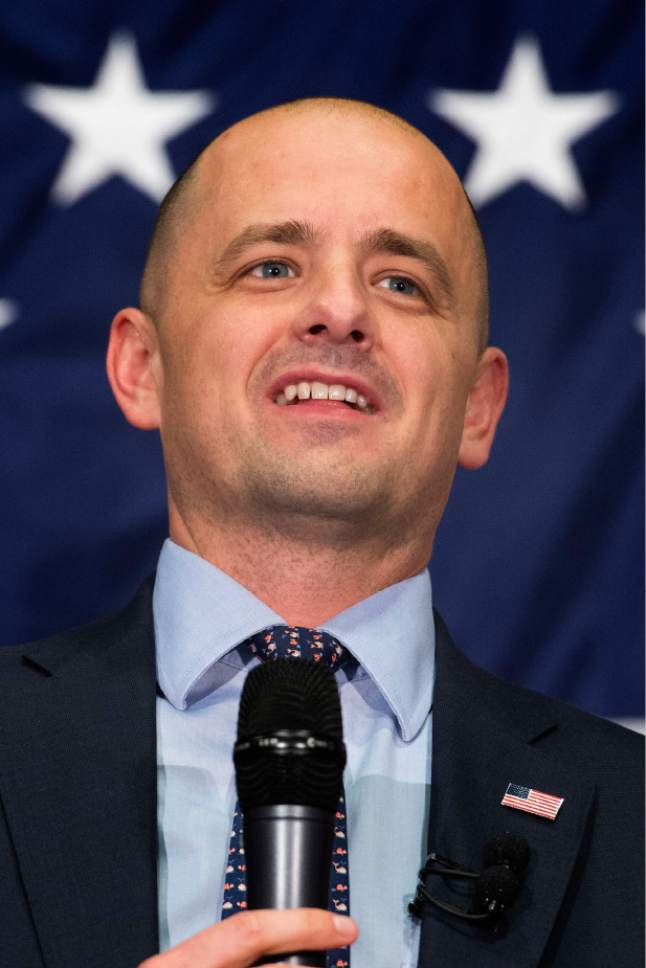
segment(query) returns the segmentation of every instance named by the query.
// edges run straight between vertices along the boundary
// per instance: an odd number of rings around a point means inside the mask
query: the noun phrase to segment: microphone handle
[[[248,909],[287,909],[301,907],[315,907],[327,910],[332,847],[334,838],[335,814],[316,807],[304,805],[270,805],[248,809],[244,816],[244,841],[246,872],[246,897]],[[326,968],[326,951],[314,951],[271,955],[257,962],[258,965],[274,963],[278,960],[290,965],[305,965],[314,968]]]

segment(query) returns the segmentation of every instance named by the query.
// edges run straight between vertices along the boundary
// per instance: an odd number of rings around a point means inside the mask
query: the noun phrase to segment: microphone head
[[[523,875],[529,861],[530,852],[527,839],[509,832],[505,832],[489,841],[484,848],[483,857],[483,864],[485,868],[494,866],[505,865],[519,877]]]
[[[520,890],[520,882],[518,878],[510,868],[504,865],[490,867],[484,870],[476,882],[474,893],[474,912],[480,914],[489,913],[492,917],[496,917],[513,904]]]
[[[238,797],[243,813],[254,807],[283,804],[312,806],[335,812],[342,787],[342,777],[345,761],[340,704],[337,685],[332,672],[326,666],[301,658],[280,658],[259,665],[247,675],[240,702],[237,739],[234,751]]]

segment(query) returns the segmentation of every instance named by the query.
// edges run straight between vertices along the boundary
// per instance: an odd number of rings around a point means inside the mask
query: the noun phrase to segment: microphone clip
[[[432,850],[419,872],[419,879],[414,898],[407,909],[413,918],[422,918],[425,906],[431,906],[459,919],[473,923],[497,932],[502,915],[514,904],[519,893],[529,858],[529,847],[525,839],[507,832],[487,843],[483,851],[484,869],[479,873],[465,868]],[[426,882],[430,876],[439,876],[445,879],[474,880],[474,888],[469,911],[463,909],[431,895],[427,889]]]

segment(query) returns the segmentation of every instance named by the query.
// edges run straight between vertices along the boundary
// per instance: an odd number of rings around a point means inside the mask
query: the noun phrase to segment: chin
[[[285,520],[292,522],[296,533],[307,526],[307,521],[343,522],[346,531],[349,524],[356,528],[364,518],[370,522],[374,530],[375,521],[382,517],[390,503],[379,489],[374,487],[366,488],[356,474],[334,475],[320,473],[314,481],[299,475],[286,479],[283,474],[280,481],[255,478],[250,499],[251,508],[262,508],[269,518],[279,516],[281,531],[285,526]]]

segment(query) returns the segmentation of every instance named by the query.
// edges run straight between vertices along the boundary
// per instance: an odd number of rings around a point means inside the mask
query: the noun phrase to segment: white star
[[[30,107],[64,130],[73,139],[51,191],[54,199],[63,204],[71,204],[112,176],[120,175],[158,202],[173,182],[174,174],[163,143],[213,110],[216,100],[210,92],[152,92],[146,86],[133,37],[119,33],[111,38],[92,87],[85,89],[37,84],[30,85],[23,96]]]
[[[570,151],[570,145],[617,110],[619,100],[609,91],[583,94],[556,94],[550,88],[538,44],[532,37],[517,40],[496,93],[440,90],[428,95],[427,105],[477,141],[478,148],[465,180],[465,186],[475,204],[482,205],[519,182],[526,181],[567,208],[572,210],[584,206],[586,199],[580,176]]]
[[[0,299],[0,330],[4,329],[14,322],[17,317],[18,313],[16,304],[12,301],[8,299]]]

